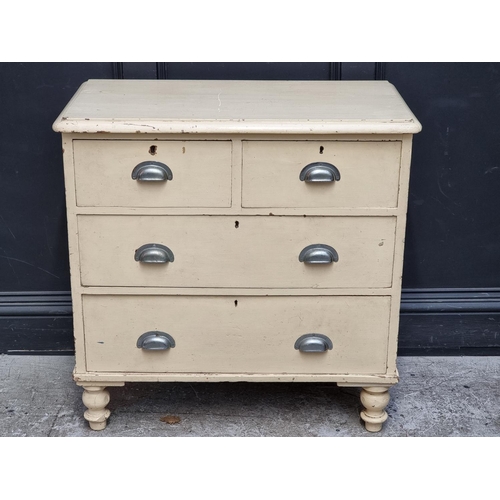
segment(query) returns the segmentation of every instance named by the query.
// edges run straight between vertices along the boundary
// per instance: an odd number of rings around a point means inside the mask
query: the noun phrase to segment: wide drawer
[[[335,141],[243,141],[243,180],[242,203],[244,207],[365,208],[396,207],[398,198],[401,141],[381,142],[367,141],[363,142]],[[304,169],[305,178],[301,181],[300,176]],[[340,180],[329,181],[338,177],[335,168],[340,176]],[[325,171],[325,164],[332,165],[334,170],[327,166]]]
[[[77,206],[114,207],[229,207],[231,203],[231,141],[137,141],[115,140],[76,140],[73,142],[76,185]],[[143,163],[142,171],[133,180],[132,175],[135,168]],[[155,162],[148,170],[143,168],[145,163]],[[169,173],[162,165],[167,166],[171,173],[171,179]]]
[[[392,281],[395,224],[396,217],[263,217],[243,216],[238,218],[226,216],[130,216],[80,215],[78,219],[78,226],[81,269],[81,283],[85,286],[197,287],[288,288],[318,288],[391,287]],[[302,251],[312,245],[327,245],[337,252],[338,261],[324,264],[307,263],[298,259]],[[172,253],[165,263],[146,263],[135,259],[154,254],[160,244]]]
[[[137,296],[83,296],[83,306],[87,371],[114,372],[269,373],[330,373],[383,374],[386,370],[390,297],[337,296],[305,297],[279,297]],[[332,349],[321,353],[315,352],[304,353],[294,347],[296,342],[302,335],[311,333],[326,335],[331,341]],[[146,332],[167,333],[175,342],[175,347],[165,350],[147,350],[137,347],[138,338]]]

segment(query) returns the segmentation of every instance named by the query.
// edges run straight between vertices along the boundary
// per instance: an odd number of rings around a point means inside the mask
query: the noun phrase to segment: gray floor
[[[81,389],[72,382],[73,357],[4,356],[0,357],[0,436],[89,436],[94,437],[117,436],[429,436],[500,436],[500,357],[405,357],[398,360],[401,382],[391,389],[391,401],[388,407],[389,418],[380,434],[365,433],[358,416],[359,408],[358,389],[338,388],[335,384],[265,383],[131,383],[121,387],[110,388],[112,413],[106,429],[100,432],[91,431],[83,418],[84,407],[81,401]],[[171,425],[159,420],[168,414],[179,417],[180,423]]]

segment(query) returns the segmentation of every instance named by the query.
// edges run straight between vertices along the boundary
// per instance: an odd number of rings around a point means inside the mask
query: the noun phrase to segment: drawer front
[[[117,296],[83,296],[87,371],[104,372],[153,372],[258,373],[341,373],[372,374],[385,373],[387,350],[390,302],[389,297],[295,297]],[[325,335],[331,340],[332,349],[321,353],[304,353],[294,348],[296,340],[308,332]],[[137,347],[137,341],[142,334],[153,331],[168,333],[175,342],[175,347],[165,350],[146,350]]]
[[[243,146],[243,181],[242,202],[244,207],[364,208],[391,208],[397,206],[401,149],[401,141],[387,142],[287,141],[244,141]],[[305,167],[319,163],[333,165],[340,175],[340,180],[328,181],[336,176],[330,167],[310,168],[307,178],[310,182],[300,179],[300,175]],[[326,177],[327,181],[317,182],[312,180]]]
[[[137,141],[103,140],[76,140],[73,142],[76,185],[77,206],[116,207],[229,207],[231,203],[231,141]],[[168,179],[168,171],[161,166],[141,172],[135,181],[132,177],[133,169],[144,162],[153,162],[165,165],[170,169],[172,180]],[[151,181],[151,177],[162,180]]]
[[[205,287],[278,288],[322,288],[391,287],[394,245],[395,217],[250,217],[208,216],[124,216],[80,215],[78,219],[79,242],[81,263],[81,282],[85,286]],[[327,245],[337,252],[338,262],[324,264],[315,264],[298,261],[301,251],[315,244]],[[166,250],[162,250],[167,263],[145,263],[134,259],[157,252],[154,247],[139,250],[147,244],[162,245],[172,253],[174,261],[170,262]],[[309,251],[306,260],[312,256]]]

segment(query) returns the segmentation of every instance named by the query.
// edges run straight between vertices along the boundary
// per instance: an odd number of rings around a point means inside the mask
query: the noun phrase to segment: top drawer
[[[397,206],[401,149],[401,141],[382,142],[332,141],[244,141],[243,146],[243,189],[242,198],[244,207],[352,208],[393,208]],[[331,182],[308,182],[300,179],[301,170],[314,163],[331,164],[340,174],[340,180]],[[318,174],[321,178],[323,167],[315,170],[313,165],[313,177]]]
[[[73,142],[76,185],[77,206],[114,207],[231,207],[231,141],[152,141],[100,140],[76,140]],[[132,173],[135,167],[144,162],[154,162],[166,165],[172,174],[172,180],[151,181],[132,179]],[[153,176],[165,173],[163,167],[156,165],[146,175]]]

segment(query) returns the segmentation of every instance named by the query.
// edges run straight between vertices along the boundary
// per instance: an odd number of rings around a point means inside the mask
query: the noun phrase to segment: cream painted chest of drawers
[[[74,379],[84,390],[85,417],[93,430],[104,429],[109,415],[107,387],[123,385],[129,381],[243,381],[330,382],[361,388],[362,417],[368,431],[379,431],[387,417],[388,388],[398,381],[396,356],[404,238],[412,135],[422,128],[393,86],[387,82],[137,81],[92,80],[84,83],[53,125],[62,134],[67,206],[76,357]]]

